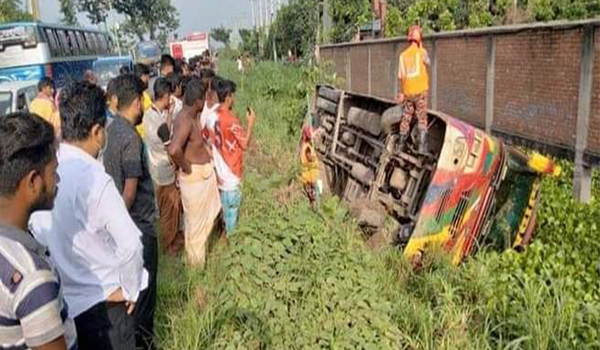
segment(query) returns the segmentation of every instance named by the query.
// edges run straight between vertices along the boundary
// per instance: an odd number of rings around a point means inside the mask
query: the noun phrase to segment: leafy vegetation
[[[600,17],[600,2],[595,0],[430,0],[388,0],[387,13],[383,27],[385,37],[405,36],[409,27],[416,24],[421,25],[426,33],[517,23],[566,19],[571,20]],[[357,33],[360,27],[375,19],[370,0],[329,0],[329,12],[332,22],[332,28],[324,29],[322,23],[325,15],[322,0],[291,0],[282,7],[270,28],[248,29],[240,30],[241,43],[238,49],[255,57],[272,58],[274,50],[280,57],[291,50],[297,57],[312,56],[314,44],[346,42],[351,40]]]
[[[60,6],[60,11],[62,15],[61,22],[67,25],[77,25],[79,24],[77,16],[77,11],[76,7],[75,0],[59,0]]]
[[[33,20],[33,17],[22,9],[22,2],[19,0],[0,0],[0,24],[13,22],[24,21],[29,21]]]
[[[161,349],[432,349],[600,349],[600,318],[598,218],[600,214],[600,176],[594,176],[594,202],[590,205],[577,204],[570,197],[571,165],[564,161],[565,172],[558,179],[545,179],[537,239],[523,254],[510,251],[502,253],[482,252],[458,267],[452,266],[443,254],[429,254],[421,271],[415,272],[407,264],[398,250],[392,247],[377,253],[368,250],[355,221],[349,218],[345,205],[334,198],[324,197],[321,212],[312,212],[298,184],[297,143],[306,108],[306,93],[313,90],[315,80],[336,79],[317,68],[301,68],[267,62],[258,64],[245,76],[239,75],[230,61],[223,61],[221,73],[238,81],[237,108],[240,116],[247,105],[254,106],[258,115],[256,137],[246,158],[246,176],[243,188],[244,197],[239,228],[227,247],[216,244],[210,255],[206,271],[188,269],[177,259],[162,258],[159,277],[158,336]]]
[[[356,34],[358,27],[364,24],[368,21],[372,19],[371,6],[371,1],[367,0],[330,0],[330,13],[332,17],[333,25],[329,38],[332,42],[344,42],[349,41]]]
[[[221,26],[211,29],[210,35],[215,41],[223,43],[226,47],[228,47],[230,42],[230,37],[232,30]]]
[[[272,44],[275,42],[278,52],[282,53],[293,52],[296,56],[300,57],[312,51],[314,47],[318,42],[318,31],[320,27],[319,1],[315,0],[293,0],[279,11],[276,19],[270,28],[268,42],[269,48],[266,53],[272,52]]]
[[[147,38],[151,40],[157,40],[164,46],[169,35],[179,27],[179,18],[177,10],[172,4],[170,0],[60,0],[63,18],[66,23],[76,23],[76,13],[85,13],[92,24],[98,24],[105,23],[111,11],[113,11],[125,17],[125,21],[120,26],[118,35],[122,35],[128,38],[133,38],[139,41],[143,41]]]
[[[238,50],[242,53],[246,53],[254,57],[260,56],[260,47],[259,43],[261,34],[260,32],[255,30],[243,28],[238,30],[239,35],[241,40],[238,46]]]
[[[386,18],[386,36],[404,35],[408,29],[410,25],[419,24],[423,26],[426,32],[473,28],[504,24],[540,21],[547,21],[564,19],[573,20],[597,17],[600,13],[600,4],[593,0],[576,0],[572,1],[554,0],[491,0],[392,0],[388,3],[393,7],[389,10],[393,15]],[[399,22],[395,13],[399,12],[401,20]]]

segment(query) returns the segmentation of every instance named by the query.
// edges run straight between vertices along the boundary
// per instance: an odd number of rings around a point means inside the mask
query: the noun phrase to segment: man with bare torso
[[[221,208],[217,180],[208,146],[203,137],[201,130],[199,117],[205,105],[206,88],[200,79],[194,78],[187,84],[184,99],[184,106],[175,120],[172,141],[168,150],[169,154],[179,170],[178,179],[184,212],[185,232],[186,239],[185,246],[188,263],[204,267],[207,241]]]

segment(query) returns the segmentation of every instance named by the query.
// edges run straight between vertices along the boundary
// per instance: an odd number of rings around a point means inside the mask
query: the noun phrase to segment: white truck
[[[202,55],[206,50],[210,51],[211,47],[210,42],[210,37],[209,33],[205,32],[200,32],[196,33],[192,33],[182,40],[170,42],[169,45],[171,55],[176,59],[184,59],[188,61],[193,57]]]
[[[7,114],[28,109],[29,105],[38,94],[37,88],[38,80],[30,80],[28,81],[22,81],[4,82],[0,83],[0,117],[1,117]]]

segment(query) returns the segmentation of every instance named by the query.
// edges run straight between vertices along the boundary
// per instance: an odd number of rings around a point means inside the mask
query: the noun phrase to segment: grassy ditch
[[[259,64],[243,77],[236,72],[231,62],[221,62],[221,73],[237,81],[236,108],[242,113],[249,104],[258,112],[257,128],[251,151],[247,154],[240,227],[227,247],[215,245],[205,272],[186,268],[179,259],[162,258],[159,279],[157,327],[159,348],[167,350],[192,349],[586,349],[599,349],[600,310],[599,255],[600,180],[594,177],[594,204],[585,207],[570,200],[570,164],[563,164],[566,171],[559,179],[545,179],[538,237],[525,253],[482,253],[455,268],[440,254],[431,254],[422,271],[415,273],[405,263],[400,253],[392,247],[376,254],[367,249],[355,222],[348,217],[345,205],[332,198],[324,198],[321,213],[311,211],[298,186],[297,142],[303,113],[306,109],[305,93],[314,80],[322,78],[320,72],[270,63]]]

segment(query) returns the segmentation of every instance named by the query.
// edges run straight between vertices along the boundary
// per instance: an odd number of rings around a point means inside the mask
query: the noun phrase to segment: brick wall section
[[[497,37],[496,50],[494,129],[524,135],[539,141],[568,146],[575,146],[582,40],[583,32],[579,29],[566,31],[527,32],[513,35]]]
[[[342,86],[345,86],[346,82],[346,71],[347,63],[346,50],[337,50],[333,51],[324,51],[323,58],[326,62],[328,61],[332,62],[333,66],[332,67],[336,73],[338,77],[342,78],[344,81]]]
[[[574,149],[576,133],[583,26],[557,28],[550,27],[527,29],[510,33],[494,33],[496,44],[495,70],[494,129],[524,137],[530,140]],[[449,114],[480,126],[484,126],[488,35],[467,34],[463,36],[437,36],[438,76],[438,109]],[[372,94],[392,99],[396,81],[385,79],[395,74],[395,48],[393,55],[393,64],[389,64],[392,47],[406,48],[406,40],[398,40],[359,45],[324,47],[322,51],[323,55],[339,58],[339,52],[352,51],[352,90],[368,91],[366,46],[372,46]],[[592,97],[592,113],[590,117],[588,133],[588,152],[600,155],[600,28],[596,24]],[[431,42],[429,37],[424,44],[433,57]],[[336,58],[343,65],[336,70],[344,72],[346,62]]]
[[[444,112],[478,126],[483,127],[485,123],[486,77],[488,41],[487,37],[475,37],[473,38],[455,38],[438,41],[437,49],[438,63],[438,109]]]
[[[595,33],[594,67],[594,74],[592,92],[592,113],[589,122],[589,131],[587,140],[588,150],[600,155],[600,28],[596,28]]]
[[[334,61],[334,56],[337,51],[324,49],[321,49],[319,55],[320,53],[320,57],[321,61],[331,66],[332,71],[337,73],[339,76],[339,72],[340,66],[337,62]]]
[[[358,46],[352,46],[350,50],[351,64],[351,91],[367,94],[368,92],[368,57],[367,46],[363,45]]]
[[[430,59],[433,61],[434,57],[433,56],[433,44],[431,41],[427,40],[428,41],[424,41],[423,46],[430,56],[431,55]],[[431,92],[432,94],[431,88],[428,95],[428,101],[431,101]],[[429,74],[430,80],[430,85],[432,82],[431,83],[432,74],[431,70],[430,68]],[[408,43],[404,43],[399,47],[404,48],[405,48],[407,44]],[[438,104],[438,111],[439,109],[439,102]],[[438,70],[439,72],[439,67]]]
[[[395,85],[397,80],[395,72],[397,63],[396,52],[396,43],[387,43],[383,44],[371,45],[371,93],[376,96],[390,99],[394,99]]]

